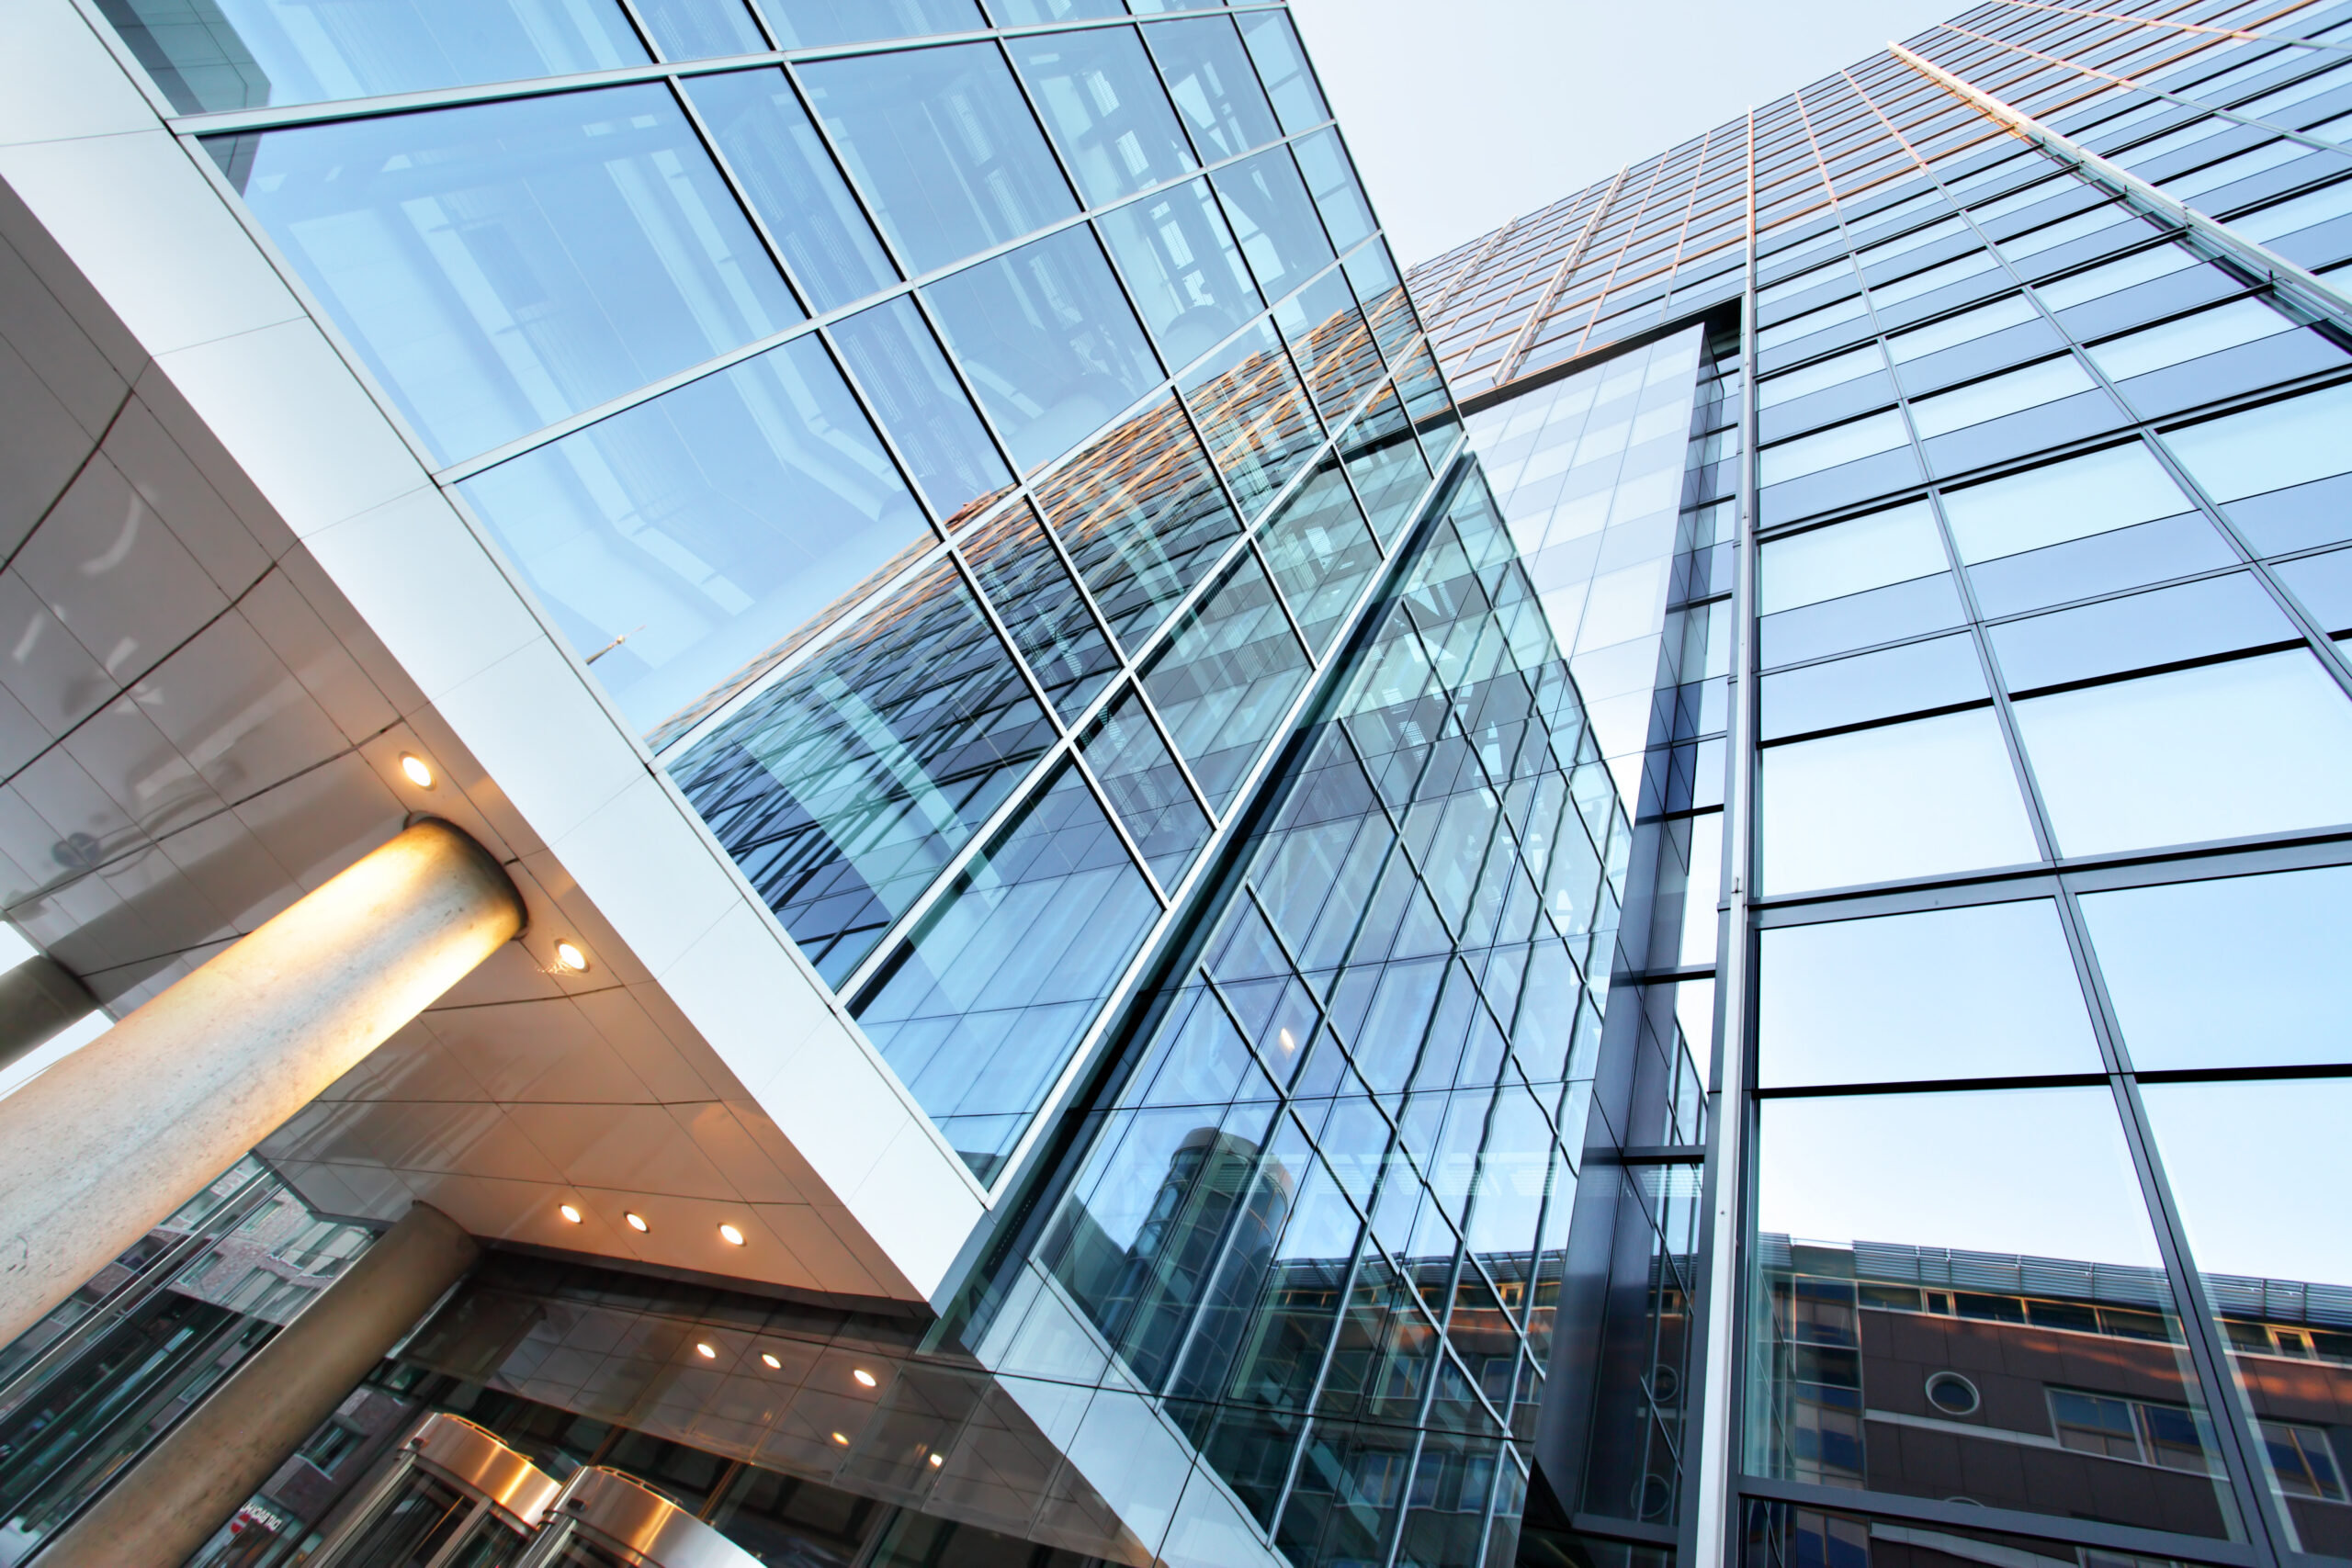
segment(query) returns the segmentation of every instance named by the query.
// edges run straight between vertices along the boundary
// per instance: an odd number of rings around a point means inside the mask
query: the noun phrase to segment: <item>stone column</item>
[[[419,821],[0,1102],[0,1342],[6,1344],[294,1114],[522,929],[524,903],[497,863],[466,834],[443,821]]]
[[[0,1069],[34,1051],[96,1010],[96,1003],[74,976],[45,954],[35,954],[0,975]]]
[[[243,1364],[40,1554],[41,1568],[177,1568],[249,1499],[476,1258],[476,1245],[461,1228],[436,1210],[419,1203],[285,1328]]]

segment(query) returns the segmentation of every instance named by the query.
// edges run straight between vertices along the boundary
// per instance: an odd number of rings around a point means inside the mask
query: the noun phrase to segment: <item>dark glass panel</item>
[[[2077,609],[1994,626],[1988,633],[2005,681],[2014,693],[2190,660],[2256,646],[2298,640],[2301,634],[2252,577],[2241,573],[2089,604]]]
[[[960,578],[944,566],[933,569],[831,645],[770,687],[668,764],[673,778],[822,976],[838,984],[1009,793],[1029,765],[1053,743],[1052,728]]]
[[[992,1180],[1040,1106],[1160,910],[1156,898],[1075,768],[1064,763],[957,879],[853,1009],[866,1033],[977,1175]]]
[[[1990,696],[1973,637],[1960,636],[1931,639],[1764,677],[1761,685],[1761,738],[1767,740],[1986,700]]]
[[[1017,504],[1002,516],[973,533],[964,543],[964,552],[989,601],[1065,722],[1073,721],[1118,671],[1118,659],[1031,509]]]

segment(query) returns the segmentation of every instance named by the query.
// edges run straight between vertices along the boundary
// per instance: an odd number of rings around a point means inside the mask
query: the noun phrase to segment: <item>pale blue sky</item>
[[[1292,0],[1293,9],[1400,261],[1409,265],[1708,129],[1963,10],[1965,0],[1807,0],[1768,6],[1736,0]]]

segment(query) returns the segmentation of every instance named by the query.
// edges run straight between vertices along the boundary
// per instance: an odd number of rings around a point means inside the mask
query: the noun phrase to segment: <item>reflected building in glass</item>
[[[2352,1269],[2340,1208],[2352,870],[2352,21],[2324,6],[2098,9],[1991,3],[1406,273],[1389,251],[1284,6],[1173,0],[28,1],[21,89],[0,111],[0,366],[16,419],[0,581],[0,858],[9,918],[85,1003],[127,1017],[423,816],[470,836],[514,886],[525,929],[198,1193],[149,1194],[164,1222],[0,1351],[0,1568],[74,1562],[103,1505],[160,1486],[186,1414],[243,1401],[286,1324],[342,1322],[337,1284],[421,1204],[473,1236],[481,1256],[182,1560],[213,1568],[441,1559],[354,1556],[373,1487],[427,1416],[459,1416],[554,1482],[615,1471],[762,1562],[851,1568],[1168,1565],[2269,1568],[2352,1556]],[[4,1046],[0,1106],[40,1103],[56,1045]]]

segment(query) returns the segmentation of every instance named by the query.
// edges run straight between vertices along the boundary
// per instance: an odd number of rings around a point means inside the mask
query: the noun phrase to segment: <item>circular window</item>
[[[1943,1412],[1957,1416],[1972,1415],[1977,1411],[1981,1403],[1977,1389],[1968,1379],[1958,1373],[1947,1371],[1935,1373],[1926,1382],[1926,1393],[1931,1404]]]

